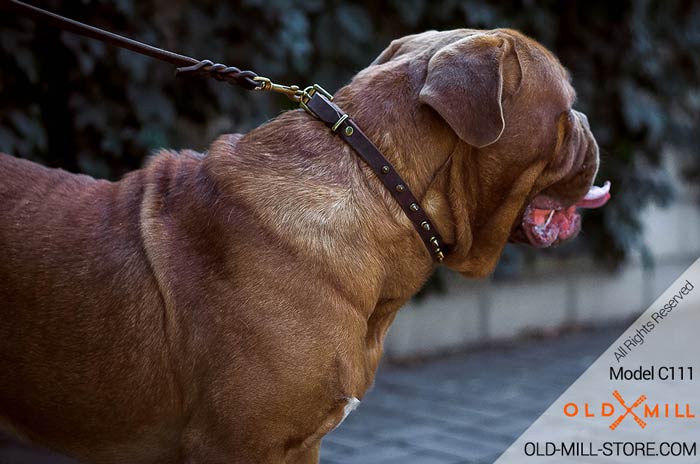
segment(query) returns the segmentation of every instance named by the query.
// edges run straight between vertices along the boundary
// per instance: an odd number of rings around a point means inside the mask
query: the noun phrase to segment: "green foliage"
[[[586,217],[586,236],[559,253],[592,250],[607,262],[619,262],[631,248],[639,248],[639,210],[650,202],[665,202],[673,195],[673,187],[661,166],[663,152],[669,149],[686,155],[685,173],[697,180],[700,174],[696,151],[700,143],[700,3],[692,1],[606,1],[572,2],[523,0],[518,2],[394,0],[384,3],[365,1],[339,3],[329,0],[244,0],[237,2],[165,0],[86,0],[75,2],[48,0],[35,3],[73,18],[165,48],[253,70],[281,82],[305,84],[316,82],[335,90],[374,58],[393,38],[429,29],[515,27],[539,40],[554,51],[570,70],[579,95],[578,108],[588,114],[604,158],[599,178],[613,180],[614,196],[609,206]],[[290,105],[280,98],[248,93],[217,82],[197,78],[175,79],[170,66],[3,13],[0,26],[0,150],[71,170],[114,179],[139,166],[152,150],[163,146],[204,150],[219,133],[248,130]],[[520,266],[523,260],[510,248],[503,263],[508,274],[508,262]]]

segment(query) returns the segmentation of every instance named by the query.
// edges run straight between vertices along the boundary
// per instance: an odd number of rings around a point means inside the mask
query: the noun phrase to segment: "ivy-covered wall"
[[[532,36],[553,50],[570,70],[579,95],[577,108],[587,113],[604,158],[599,179],[612,179],[615,193],[609,206],[587,215],[583,237],[557,253],[593,252],[602,262],[619,263],[632,248],[644,250],[638,235],[640,210],[650,202],[665,202],[672,198],[673,186],[659,163],[669,148],[681,155],[681,171],[692,178],[700,173],[700,2],[687,0],[649,1],[463,1],[393,0],[388,2],[315,0],[247,0],[238,2],[165,0],[84,0],[80,1],[36,0],[32,3],[133,38],[199,58],[207,58],[258,72],[280,82],[306,84],[316,82],[333,91],[371,61],[393,38],[429,29],[514,27]],[[3,13],[0,22],[0,150],[50,165],[112,179],[140,166],[155,148],[166,147],[203,149],[219,133],[247,130],[289,106],[283,98],[251,93],[220,83],[197,78],[175,79],[170,66]],[[500,270],[518,269],[530,252],[508,248]]]

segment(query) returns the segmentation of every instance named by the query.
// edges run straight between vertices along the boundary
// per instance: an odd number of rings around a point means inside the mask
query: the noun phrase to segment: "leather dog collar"
[[[438,262],[442,262],[444,258],[444,252],[442,248],[442,238],[406,183],[391,164],[381,153],[350,117],[331,101],[332,97],[316,85],[307,101],[300,105],[311,114],[327,124],[333,132],[339,135],[367,164],[387,189],[412,223],[432,257]]]

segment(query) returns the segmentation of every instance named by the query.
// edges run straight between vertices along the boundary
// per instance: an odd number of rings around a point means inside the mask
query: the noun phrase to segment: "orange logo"
[[[613,390],[612,395],[618,404],[611,402],[601,402],[599,406],[588,402],[582,403],[570,402],[565,404],[563,408],[564,415],[570,418],[578,417],[589,418],[601,417],[615,419],[608,427],[614,431],[629,415],[642,430],[647,427],[649,419],[694,419],[696,416],[692,411],[689,403],[649,403],[647,395],[641,395],[632,403],[628,405],[618,390]],[[637,409],[643,406],[642,410]]]

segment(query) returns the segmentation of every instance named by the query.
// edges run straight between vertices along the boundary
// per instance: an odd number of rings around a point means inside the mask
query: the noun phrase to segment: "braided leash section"
[[[261,86],[261,83],[252,79],[259,76],[255,72],[248,70],[241,70],[236,67],[213,62],[210,60],[203,60],[193,65],[177,68],[176,73],[177,76],[190,75],[203,75],[214,78],[219,81],[224,81],[232,85],[237,85],[249,90],[253,90]]]

